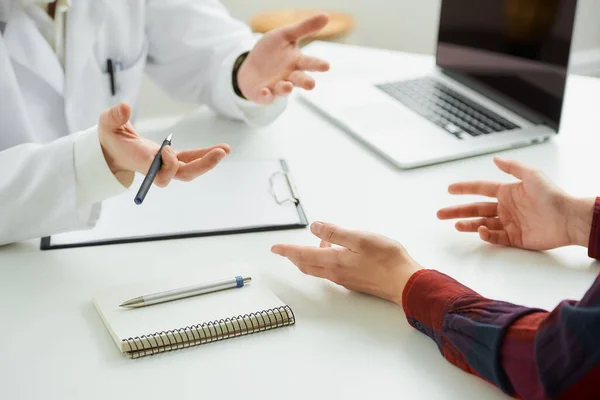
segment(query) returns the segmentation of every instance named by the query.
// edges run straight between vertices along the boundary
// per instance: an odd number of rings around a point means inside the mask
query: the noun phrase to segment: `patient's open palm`
[[[567,217],[564,209],[567,195],[542,173],[516,162],[495,158],[494,161],[501,170],[518,178],[520,182],[506,183],[479,181],[455,183],[448,188],[451,194],[472,194],[498,198],[496,202],[483,202],[444,208],[438,212],[439,219],[472,218],[477,219],[457,221],[456,228],[462,232],[478,232],[482,240],[492,243],[534,250],[545,250],[570,245],[570,240],[567,228]]]

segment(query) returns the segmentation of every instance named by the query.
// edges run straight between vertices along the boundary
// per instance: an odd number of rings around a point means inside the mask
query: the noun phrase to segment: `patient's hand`
[[[462,219],[456,223],[456,229],[461,232],[478,232],[481,239],[489,243],[535,250],[546,250],[569,245],[587,246],[593,214],[594,199],[578,199],[570,196],[559,188],[540,171],[528,167],[516,161],[508,161],[495,157],[494,162],[501,170],[517,178],[518,182],[506,183],[483,181],[464,182],[452,184],[448,189],[451,194],[459,194],[480,195],[497,199],[497,202],[482,202],[450,207],[439,210],[437,214],[439,219]]]
[[[374,295],[401,305],[402,293],[405,286],[411,275],[421,268],[409,255],[401,244],[383,236],[365,232],[347,230],[327,223],[316,222],[311,225],[311,230],[314,235],[321,239],[320,247],[300,246],[279,244],[272,247],[273,253],[286,257],[300,269],[305,274],[327,279],[348,289]],[[341,246],[333,248],[332,243]]]

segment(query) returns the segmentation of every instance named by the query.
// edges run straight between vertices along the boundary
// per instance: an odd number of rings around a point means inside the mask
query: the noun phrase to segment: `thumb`
[[[523,180],[526,174],[530,169],[530,168],[523,164],[519,162],[512,160],[506,160],[502,158],[498,157],[494,157],[493,161],[497,165],[499,169],[506,173],[515,177],[518,179]]]
[[[328,241],[322,239],[319,246],[321,248],[328,248],[332,247],[332,244],[330,242],[326,242]]]
[[[317,32],[324,28],[329,22],[329,16],[323,13],[319,13],[319,14],[309,17],[295,24],[288,26],[284,28],[284,33],[287,39],[291,42],[295,42],[302,39],[306,38],[312,34]]]
[[[131,115],[131,108],[128,103],[123,102],[103,112],[100,117],[99,122],[101,128],[110,131],[116,130],[127,123]]]
[[[317,221],[312,223],[310,228],[312,233],[323,241],[332,244],[334,244],[345,247],[355,252],[359,249],[361,240],[363,239],[363,235],[360,232],[348,230],[331,224]]]

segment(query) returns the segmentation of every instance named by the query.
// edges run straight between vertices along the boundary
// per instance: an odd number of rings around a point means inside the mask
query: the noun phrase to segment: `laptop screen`
[[[560,124],[577,0],[442,0],[437,51],[437,65],[447,74],[479,92],[528,118],[558,130]]]

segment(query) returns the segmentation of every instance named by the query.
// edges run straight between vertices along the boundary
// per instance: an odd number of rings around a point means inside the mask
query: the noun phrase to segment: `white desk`
[[[39,252],[37,240],[0,248],[0,399],[141,399],[266,398],[373,398],[379,395],[425,399],[504,398],[500,391],[446,363],[433,342],[408,326],[400,307],[301,274],[292,265],[268,252],[275,242],[318,244],[306,229],[290,231]],[[579,298],[588,287],[598,271],[583,249],[565,249],[544,254],[492,247],[479,242],[476,236],[456,233],[452,223],[438,221],[434,214],[439,207],[460,201],[447,195],[445,186],[458,179],[505,179],[486,156],[409,171],[398,171],[298,102],[293,99],[285,115],[266,129],[256,129],[221,119],[204,109],[182,118],[139,122],[140,131],[161,141],[167,130],[174,133],[174,146],[201,146],[223,141],[232,145],[234,158],[284,157],[288,160],[309,220],[323,219],[349,227],[378,231],[402,241],[412,255],[425,266],[447,272],[484,295],[533,306],[551,308],[562,298]],[[186,272],[191,268],[216,268],[222,263],[248,262],[256,267],[266,278],[273,291],[293,308],[298,319],[294,327],[132,361],[119,353],[90,302],[91,294],[97,289],[150,276],[159,277]],[[600,194],[600,182],[590,171],[600,144],[599,80],[574,76],[569,83],[563,132],[550,143],[504,153],[545,170],[564,187],[577,194]],[[395,68],[422,68],[433,61],[426,57],[315,43],[308,50],[332,60],[331,76],[377,76]]]

